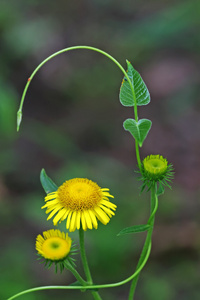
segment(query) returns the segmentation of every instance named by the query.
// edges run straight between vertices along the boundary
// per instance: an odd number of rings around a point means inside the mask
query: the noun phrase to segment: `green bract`
[[[40,260],[40,262],[42,265],[43,263],[45,268],[50,269],[50,267],[54,265],[55,267],[55,273],[57,273],[60,269],[60,273],[62,273],[64,269],[67,269],[71,271],[76,268],[75,260],[72,256],[72,255],[76,255],[78,250],[77,250],[76,246],[73,245],[68,256],[65,258],[61,260],[55,261],[57,260],[52,260],[44,258],[42,255],[38,254],[36,255],[38,256],[37,260]]]

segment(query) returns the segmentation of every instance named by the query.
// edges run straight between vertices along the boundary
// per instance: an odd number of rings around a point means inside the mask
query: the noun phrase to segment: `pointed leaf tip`
[[[53,192],[55,192],[58,188],[58,187],[47,175],[44,169],[42,169],[40,175],[40,180],[43,188],[47,194]]]

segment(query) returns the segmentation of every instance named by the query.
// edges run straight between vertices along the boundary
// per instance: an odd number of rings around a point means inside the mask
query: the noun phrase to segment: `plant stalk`
[[[155,217],[155,212],[154,214],[152,213],[157,211],[157,204],[156,185],[153,185],[151,189],[151,215],[149,219],[148,223],[150,226],[147,235],[139,261],[137,265],[136,270],[139,268],[145,257],[148,250],[149,245],[151,242],[152,235],[154,226]],[[129,294],[128,300],[133,300],[134,298],[135,291],[139,277],[140,273],[133,279],[131,286]]]
[[[87,280],[88,284],[91,285],[93,284],[93,282],[91,274],[88,263],[86,255],[84,239],[84,231],[81,225],[81,228],[79,230],[79,235],[80,249],[82,262],[84,270]],[[91,291],[92,294],[94,299],[97,300],[101,300],[101,298],[98,292],[96,291]]]

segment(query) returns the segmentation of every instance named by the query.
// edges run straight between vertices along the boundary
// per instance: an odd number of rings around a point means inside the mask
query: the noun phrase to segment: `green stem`
[[[151,189],[151,215],[148,221],[148,223],[150,226],[147,235],[139,261],[136,268],[137,271],[145,257],[148,250],[149,245],[151,242],[152,235],[153,231],[155,218],[155,214],[157,210],[158,206],[158,201],[156,193],[156,185],[153,185]],[[133,279],[130,290],[128,300],[132,300],[134,297],[135,290],[136,288],[140,273],[138,273],[138,275]]]
[[[84,236],[84,232],[82,228],[82,226],[79,230],[79,239],[80,247],[81,257],[83,265],[84,270],[87,280],[88,284],[92,284],[93,283],[92,278],[89,267],[86,255],[85,249]]]
[[[79,235],[80,249],[82,262],[84,270],[87,280],[88,284],[91,285],[93,284],[93,282],[91,274],[88,263],[85,250],[84,235],[84,231],[82,227],[80,227],[79,231]],[[98,292],[94,291],[91,291],[92,294],[95,300],[101,300],[101,298]]]
[[[149,257],[151,250],[151,237],[153,229],[155,214],[157,210],[158,206],[158,201],[155,187],[153,187],[151,193],[152,197],[151,198],[151,209],[152,213],[149,219],[148,224],[152,226],[149,230],[147,236],[143,250],[135,272],[130,276],[124,280],[116,283],[97,285],[86,285],[84,284],[84,290],[89,290],[107,288],[111,288],[120,286],[125,284],[132,280],[133,280],[130,292],[131,297],[133,297],[138,278],[140,273],[144,267]],[[42,286],[44,287],[39,287],[28,289],[16,294],[6,300],[12,300],[17,298],[28,293],[44,290],[59,289],[66,290],[64,289],[71,290],[82,290],[83,286]],[[84,270],[88,269],[87,270],[89,280],[93,281],[92,280],[89,268],[87,261],[84,245],[84,233],[79,230],[80,236],[80,240],[81,256],[85,258],[83,259],[84,263]],[[73,275],[80,281],[77,276]],[[85,283],[84,279],[82,284]],[[101,299],[100,297],[95,299]]]
[[[85,281],[77,271],[70,263],[66,262],[65,265],[68,270],[72,273],[79,283],[83,285],[83,286],[87,286],[88,283]]]
[[[116,283],[97,285],[86,285],[84,284],[84,290],[89,290],[106,288],[110,288],[117,287],[123,285],[127,283],[135,278],[138,279],[138,276],[144,267],[149,257],[151,250],[151,238],[149,235],[150,229],[149,230],[147,238],[149,237],[149,243],[145,242],[145,245],[144,245],[147,249],[146,254],[144,250],[143,253],[143,260],[141,257],[136,270],[133,274],[124,280],[121,281]],[[13,296],[7,299],[8,300],[12,300],[25,294],[29,293],[43,290],[56,289],[60,289],[65,290],[63,289],[72,290],[82,290],[83,286],[42,286],[44,287],[39,287],[28,289],[16,294]],[[155,193],[153,193],[153,188],[152,190],[152,194],[151,209],[152,213],[148,221],[148,224],[152,224],[152,228],[153,227],[154,219],[158,206],[158,201],[156,193],[156,189],[154,187]],[[83,258],[84,256],[86,260],[85,268],[89,268],[87,262],[84,245],[84,236],[81,236],[81,246]],[[82,231],[81,235],[85,234]],[[89,273],[91,277],[90,270],[89,272]]]
[[[88,290],[105,288],[109,288],[116,287],[126,284],[139,274],[145,265],[149,257],[151,249],[151,244],[150,244],[144,260],[136,272],[126,279],[122,281],[116,283],[97,285],[90,285],[84,286],[84,290]],[[20,296],[24,295],[28,293],[44,290],[59,289],[66,290],[64,289],[71,290],[79,290],[83,289],[83,286],[42,286],[44,287],[39,287],[28,289],[16,294],[13,296],[7,299],[7,300],[11,300],[15,299]]]
[[[17,113],[17,131],[19,131],[20,126],[22,119],[22,110],[25,97],[30,83],[37,72],[43,65],[51,59],[58,55],[71,50],[82,49],[86,49],[98,52],[102,54],[107,57],[115,63],[123,73],[127,80],[130,86],[133,95],[134,101],[134,113],[136,122],[138,122],[138,116],[136,98],[135,92],[132,83],[125,70],[119,62],[113,57],[104,51],[100,50],[100,49],[88,46],[76,46],[72,47],[69,47],[61,50],[53,54],[48,57],[38,65],[29,78],[24,89],[21,100],[18,112]],[[141,169],[141,161],[139,153],[139,147],[137,141],[135,141],[136,155],[139,168]]]

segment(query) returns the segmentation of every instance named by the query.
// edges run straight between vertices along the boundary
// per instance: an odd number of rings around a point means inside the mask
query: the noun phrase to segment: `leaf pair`
[[[137,106],[147,105],[150,101],[150,95],[148,90],[142,78],[139,73],[135,70],[129,61],[127,61],[127,68],[128,66],[127,74],[130,80],[130,82],[127,80],[126,76],[124,77],[120,90],[120,102],[125,106],[134,106],[136,101]],[[143,146],[142,145],[151,127],[152,123],[150,120],[146,119],[142,119],[138,121],[137,121],[133,119],[126,119],[123,125],[125,130],[129,131],[138,143],[141,148]],[[131,89],[130,83],[131,81],[132,88]]]

